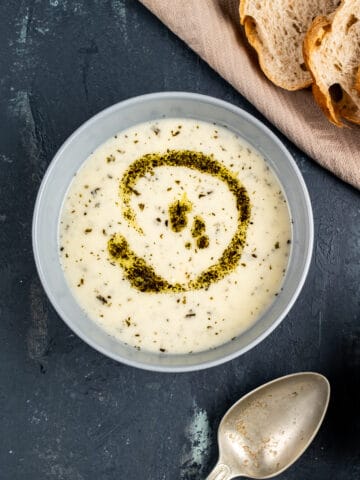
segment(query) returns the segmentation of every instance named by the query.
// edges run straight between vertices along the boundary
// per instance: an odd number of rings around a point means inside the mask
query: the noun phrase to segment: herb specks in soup
[[[276,178],[261,156],[231,131],[217,125],[186,119],[163,119],[135,126],[114,136],[90,155],[70,185],[61,215],[59,249],[64,273],[76,299],[89,316],[109,333],[130,346],[163,354],[195,352],[214,347],[235,338],[251,325],[280,292],[291,245],[291,225],[286,201]]]

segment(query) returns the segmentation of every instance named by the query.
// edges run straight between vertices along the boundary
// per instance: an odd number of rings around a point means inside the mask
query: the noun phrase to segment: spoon
[[[206,480],[230,480],[236,477],[241,476],[252,479],[266,479],[281,473],[296,461],[310,444],[319,429],[324,417],[328,406],[330,394],[330,386],[328,380],[318,373],[304,372],[281,377],[263,385],[244,396],[229,409],[221,421],[218,432],[219,456],[218,462]]]

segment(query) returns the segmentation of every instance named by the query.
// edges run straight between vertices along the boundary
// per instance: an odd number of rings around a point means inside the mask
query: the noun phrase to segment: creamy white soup
[[[60,219],[59,242],[61,262],[67,282],[77,301],[89,317],[118,340],[134,348],[163,353],[186,353],[207,350],[232,340],[253,324],[279,293],[288,262],[291,240],[291,224],[287,203],[277,179],[261,155],[237,135],[225,127],[195,120],[178,118],[153,121],[137,125],[114,136],[90,155],[75,176],[67,192]]]

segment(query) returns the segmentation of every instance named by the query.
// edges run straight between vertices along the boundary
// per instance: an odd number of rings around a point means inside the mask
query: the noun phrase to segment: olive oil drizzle
[[[219,259],[194,279],[186,283],[171,283],[157,274],[152,266],[134,252],[125,238],[119,233],[112,236],[108,242],[108,251],[112,261],[116,262],[124,271],[125,276],[132,286],[142,292],[154,293],[185,292],[190,290],[205,289],[215,282],[219,281],[235,269],[241,257],[246,238],[247,228],[250,220],[251,210],[250,199],[245,188],[233,173],[211,155],[206,155],[201,152],[186,150],[171,150],[164,153],[155,153],[147,154],[134,161],[126,171],[120,182],[119,194],[123,204],[123,216],[138,233],[143,234],[141,227],[137,224],[136,215],[131,206],[130,201],[138,181],[147,174],[154,175],[154,170],[162,166],[184,167],[214,176],[224,182],[235,197],[237,212],[237,229],[229,244],[225,249]],[[184,197],[182,203],[170,205],[169,214],[174,231],[181,231],[186,224],[186,214],[191,210],[192,204]],[[206,248],[208,240],[206,236],[203,245],[198,248]],[[200,230],[199,235],[203,232],[203,227],[198,218]],[[175,216],[178,210],[179,216]]]
[[[187,199],[186,192],[180,200],[177,200],[169,206],[169,210],[170,224],[172,230],[177,233],[183,230],[187,225],[187,215],[192,209],[192,203]]]

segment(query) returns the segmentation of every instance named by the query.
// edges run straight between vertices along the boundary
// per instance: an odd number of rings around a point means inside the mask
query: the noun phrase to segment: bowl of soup
[[[40,279],[49,298],[59,315],[76,334],[100,352],[120,362],[145,369],[176,372],[201,369],[222,363],[244,353],[265,338],[285,317],[299,295],[309,268],[313,242],[313,217],[308,192],[294,160],[278,138],[259,121],[245,111],[215,98],[191,93],[167,92],[146,95],[123,101],[99,113],[84,124],[64,143],[51,162],[40,187],[33,217],[33,250]]]

